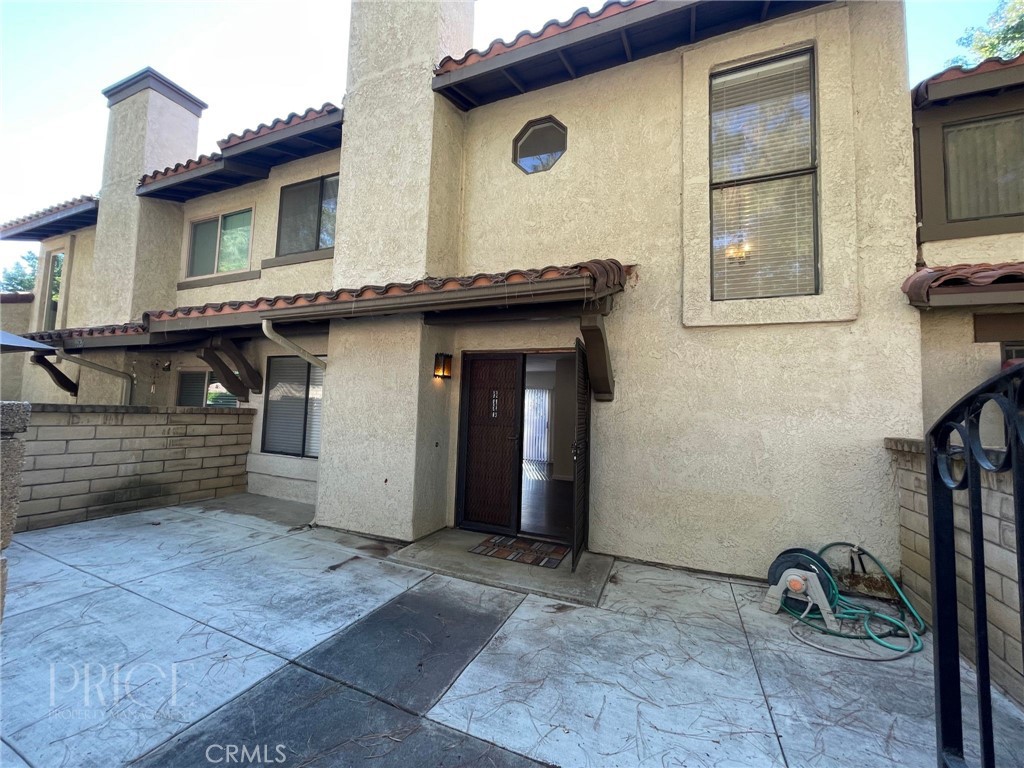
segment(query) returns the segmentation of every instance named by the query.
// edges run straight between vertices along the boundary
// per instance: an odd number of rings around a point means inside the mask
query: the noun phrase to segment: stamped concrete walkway
[[[240,496],[195,506],[168,508],[17,535],[12,546],[7,614],[3,622],[0,766],[24,767],[261,765],[430,767],[437,766],[934,766],[930,651],[888,665],[845,660],[805,648],[790,637],[786,619],[757,610],[764,587],[617,561],[596,608],[462,580],[392,561],[393,545],[303,525],[310,508],[255,496]],[[1001,766],[1024,766],[1024,715],[999,695],[995,702]]]

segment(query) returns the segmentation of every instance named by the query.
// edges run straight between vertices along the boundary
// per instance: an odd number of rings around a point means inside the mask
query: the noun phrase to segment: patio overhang
[[[923,267],[905,280],[901,287],[911,305],[921,308],[958,307],[1016,304],[1024,304],[1024,262],[1008,262],[997,264],[961,264],[939,267]]]

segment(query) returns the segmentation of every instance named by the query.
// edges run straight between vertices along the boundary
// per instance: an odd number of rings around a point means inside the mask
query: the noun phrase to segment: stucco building
[[[844,540],[860,542],[889,563],[899,563],[897,487],[885,437],[914,437],[957,396],[997,368],[1024,338],[1024,244],[1019,143],[1024,60],[989,63],[908,88],[903,6],[893,2],[622,2],[470,52],[473,2],[354,2],[344,106],[327,104],[228,136],[213,154],[197,155],[197,125],[206,104],[160,74],[147,69],[106,89],[110,116],[101,192],[4,225],[3,237],[42,241],[38,282],[27,330],[32,338],[63,348],[62,360],[24,360],[20,397],[32,401],[182,405],[244,401],[257,410],[247,469],[250,492],[315,503],[319,524],[408,541],[448,526],[543,536],[622,557],[760,577],[780,548]],[[943,201],[943,136],[989,163],[957,166],[965,185]],[[994,200],[978,210],[961,207],[980,188]],[[953,267],[998,261],[998,269]],[[1016,177],[978,174],[1008,168]]]

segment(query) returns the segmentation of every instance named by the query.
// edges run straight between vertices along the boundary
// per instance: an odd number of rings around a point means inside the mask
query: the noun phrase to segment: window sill
[[[261,270],[251,270],[253,271],[233,272],[201,277],[191,278],[186,279],[177,283],[177,290],[185,290],[195,288],[205,287],[259,279],[261,275]]]
[[[290,265],[309,262],[332,259],[334,254],[334,247],[313,251],[291,254],[261,260],[261,269]]]

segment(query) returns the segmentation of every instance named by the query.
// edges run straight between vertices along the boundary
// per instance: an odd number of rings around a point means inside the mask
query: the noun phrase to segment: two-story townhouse
[[[63,347],[65,357],[97,363],[129,377],[61,361],[49,373],[87,402],[190,403],[232,395],[259,409],[249,461],[250,491],[315,502],[317,523],[400,540],[415,540],[446,526],[537,536],[626,557],[760,577],[779,548],[835,540],[857,540],[889,562],[899,562],[896,490],[883,438],[922,433],[922,319],[899,287],[916,268],[914,141],[902,4],[865,2],[617,2],[479,51],[469,50],[473,3],[354,3],[344,111],[329,105],[226,138],[215,155],[195,157],[195,121],[205,104],[156,73],[147,70],[106,90],[111,112],[102,194],[5,228],[4,235],[44,240],[38,296],[46,295],[55,260],[63,253],[61,292],[54,306],[37,299],[33,338]],[[35,401],[68,401],[39,365],[27,365],[24,396]]]

